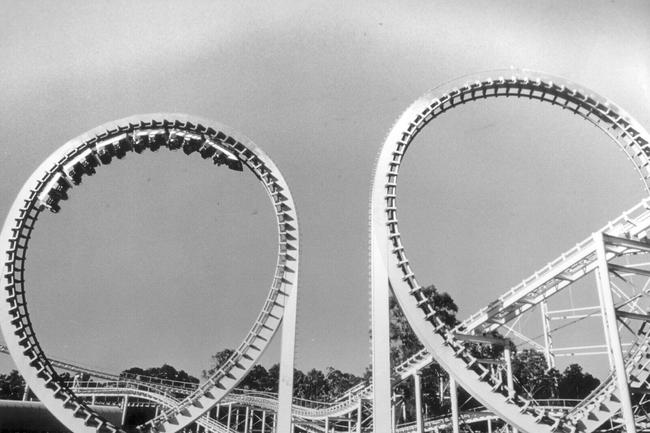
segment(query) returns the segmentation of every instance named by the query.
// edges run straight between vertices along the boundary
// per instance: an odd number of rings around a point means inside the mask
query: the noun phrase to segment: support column
[[[544,333],[545,355],[546,362],[549,369],[555,367],[555,357],[552,352],[552,338],[550,325],[550,321],[548,313],[548,304],[546,300],[541,302],[540,307],[542,317],[543,333]]]
[[[390,433],[394,427],[391,405],[391,385],[389,324],[390,322],[389,303],[390,290],[389,286],[387,257],[389,253],[386,239],[382,239],[382,233],[378,227],[384,227],[385,221],[381,205],[374,203],[371,212],[371,326],[373,403],[373,433]]]
[[[27,401],[29,396],[29,387],[25,384],[24,390],[22,398],[22,401]]]
[[[449,382],[450,396],[452,415],[452,429],[453,433],[459,433],[459,413],[458,406],[457,385],[455,380],[450,374],[449,378]]]
[[[414,380],[415,396],[416,425],[416,433],[423,433],[424,429],[422,412],[421,377],[421,372],[418,370],[413,376]]]
[[[325,419],[325,433],[329,433],[329,419],[327,416]]]
[[[262,412],[262,422],[261,433],[265,433],[266,427],[266,412],[264,409]]]
[[[125,395],[123,401],[123,407],[121,419],[121,426],[124,426],[126,419],[128,403],[128,396]]]
[[[280,359],[279,385],[277,419],[277,432],[288,432],[292,431],[291,427],[292,421],[293,381],[294,373],[294,364],[295,342],[298,287],[298,276],[296,273],[296,283],[293,289],[287,298],[283,315],[282,322],[281,350]]]
[[[231,402],[228,406],[227,421],[227,426],[230,430],[231,427],[232,411],[232,404]]]
[[[636,433],[636,429],[627,376],[620,338],[618,331],[616,311],[612,295],[609,277],[609,268],[607,260],[604,241],[602,233],[595,233],[593,237],[596,248],[598,266],[597,271],[597,284],[600,295],[603,318],[607,326],[607,332],[609,343],[608,351],[612,356],[621,405],[621,409],[627,433]]]
[[[363,420],[362,417],[362,409],[363,401],[360,397],[357,412],[357,416],[356,433],[361,433],[361,425]]]
[[[515,393],[512,368],[511,352],[508,342],[504,346],[504,356],[506,367],[506,381],[508,393],[509,398],[513,398]],[[512,433],[518,433],[518,431],[515,427],[511,426]]]
[[[245,409],[244,429],[244,433],[249,433],[249,426],[250,412],[250,408],[247,406]]]
[[[488,433],[492,433],[492,419],[488,419],[487,423],[488,429]]]

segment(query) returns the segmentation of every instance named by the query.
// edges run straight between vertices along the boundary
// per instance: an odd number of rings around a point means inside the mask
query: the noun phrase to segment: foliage
[[[577,364],[570,364],[564,371],[559,381],[559,397],[569,399],[583,399],[594,389],[601,384],[599,380],[588,373],[584,373],[582,367]]]
[[[199,379],[192,376],[183,370],[178,370],[172,366],[165,363],[162,367],[153,367],[145,369],[138,367],[133,367],[123,371],[121,374],[131,374],[154,377],[162,379],[178,381],[198,383]]]
[[[294,368],[294,397],[312,400],[329,400],[339,396],[348,389],[361,381],[362,379],[350,373],[344,373],[329,366],[323,371],[316,369],[312,369],[305,373]],[[269,392],[278,392],[279,364],[275,364],[268,369],[260,365],[253,366],[247,375],[237,387],[241,388]],[[229,359],[234,352],[229,348],[212,355],[209,369],[203,371],[203,377],[207,378]]]
[[[22,399],[25,387],[25,383],[22,377],[17,370],[13,370],[8,374],[0,374],[0,399],[13,400],[20,400]]]
[[[519,392],[536,399],[543,399],[556,398],[558,394],[557,389],[560,378],[559,372],[553,368],[549,369],[544,356],[541,352],[527,349],[514,355],[512,361],[513,375],[515,379],[515,389]]]
[[[389,301],[390,315],[390,336],[391,358],[393,365],[397,365],[424,348],[409,324],[396,299],[392,295]],[[454,326],[458,323],[456,316],[458,308],[451,296],[445,292],[440,293],[433,284],[422,289],[422,293],[435,308],[443,321],[450,326]]]

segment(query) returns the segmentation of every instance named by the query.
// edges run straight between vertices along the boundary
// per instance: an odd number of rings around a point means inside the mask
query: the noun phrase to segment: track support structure
[[[621,410],[623,417],[626,433],[636,433],[636,428],[627,375],[625,367],[625,362],[618,330],[618,324],[616,310],[612,294],[612,290],[609,277],[609,265],[607,260],[605,242],[602,232],[598,232],[593,235],[594,242],[596,246],[596,250],[598,265],[597,274],[597,286],[601,303],[602,317],[605,325],[606,335],[606,340],[608,344],[608,350],[613,364],[614,372],[621,402]]]

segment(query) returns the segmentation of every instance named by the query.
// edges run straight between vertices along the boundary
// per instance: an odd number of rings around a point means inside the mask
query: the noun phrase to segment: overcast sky
[[[642,1],[314,2],[145,2],[4,2],[0,22],[0,111],[3,142],[0,148],[0,212],[5,214],[23,182],[44,158],[65,142],[104,122],[140,113],[183,112],[219,121],[246,134],[276,162],[290,185],[300,216],[302,256],[296,357],[298,369],[333,367],[359,374],[369,362],[368,197],[375,155],[394,120],[414,99],[432,87],[459,76],[497,68],[530,68],[565,77],[612,99],[649,128],[650,3]],[[164,151],[130,156],[103,169],[74,189],[59,215],[43,214],[34,233],[28,261],[28,301],[35,329],[48,355],[112,371],[170,363],[198,375],[215,351],[237,346],[259,311],[272,278],[277,242],[271,205],[253,175],[214,167],[197,158]],[[451,111],[421,134],[407,157],[400,181],[400,219],[406,247],[419,280],[451,293],[465,317],[643,198],[641,183],[622,153],[597,129],[569,113],[528,100],[482,101]],[[277,340],[262,362],[267,366],[278,361]],[[0,372],[11,369],[11,361],[2,357]]]

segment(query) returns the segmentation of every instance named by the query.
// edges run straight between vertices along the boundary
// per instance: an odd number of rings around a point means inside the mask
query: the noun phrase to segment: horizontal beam
[[[608,267],[610,271],[624,273],[631,273],[645,276],[650,277],[650,271],[638,268],[619,265],[617,264],[609,263]]]
[[[629,387],[631,393],[636,394],[650,394],[650,389],[637,387]]]
[[[646,321],[650,321],[650,315],[644,314],[633,313],[624,311],[617,310],[616,313],[617,317],[623,318],[627,318],[637,320]]]
[[[454,337],[460,340],[474,342],[484,344],[488,344],[504,346],[510,343],[510,340],[491,336],[479,335],[474,335],[454,332]]]
[[[650,244],[646,242],[625,238],[622,238],[606,234],[603,234],[603,237],[606,244],[620,246],[637,249],[645,251],[650,251]]]

